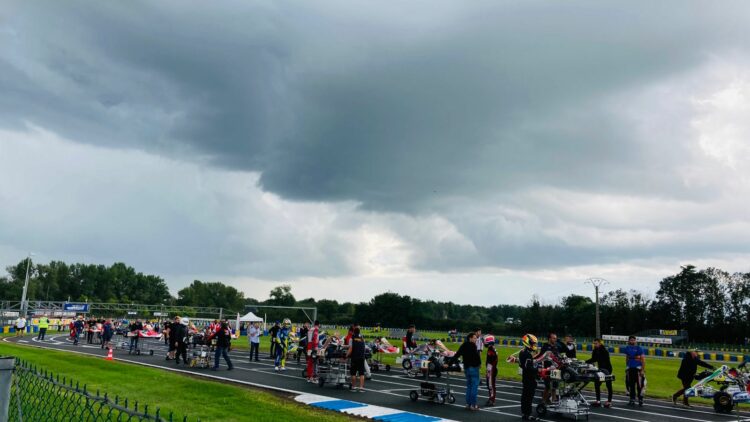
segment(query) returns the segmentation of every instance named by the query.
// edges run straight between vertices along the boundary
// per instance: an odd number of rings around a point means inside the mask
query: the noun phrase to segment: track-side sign
[[[659,334],[665,336],[677,336],[677,330],[659,330]]]
[[[162,312],[155,312],[154,311],[153,316],[163,316]]]
[[[138,313],[135,311],[128,311],[127,314],[130,315],[135,315]]]
[[[636,341],[639,343],[665,344],[670,345],[673,343],[671,338],[644,337],[636,337]],[[602,340],[627,342],[629,336],[617,335],[602,335]]]
[[[19,312],[15,311],[6,311],[2,312],[2,314],[3,317],[17,317],[19,316]]]
[[[84,313],[89,311],[89,304],[85,303],[65,303],[63,306],[64,311],[80,312],[84,312]]]

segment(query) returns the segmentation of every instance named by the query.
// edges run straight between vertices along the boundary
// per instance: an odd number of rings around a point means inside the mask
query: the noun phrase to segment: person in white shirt
[[[247,333],[249,343],[250,347],[250,351],[249,360],[252,361],[259,362],[259,347],[261,331],[259,327],[259,323],[255,322],[248,328]]]
[[[15,334],[18,338],[18,336],[22,336],[25,332],[26,324],[26,320],[23,316],[19,316],[19,317],[15,322],[16,333]]]

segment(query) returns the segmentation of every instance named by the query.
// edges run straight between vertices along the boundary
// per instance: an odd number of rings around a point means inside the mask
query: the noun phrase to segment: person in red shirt
[[[498,372],[497,366],[498,362],[498,355],[496,349],[494,348],[495,342],[494,336],[489,335],[484,338],[484,345],[487,346],[486,359],[486,380],[489,393],[489,397],[486,406],[494,406],[496,397],[496,380]]]
[[[318,349],[319,337],[319,329],[320,323],[316,320],[312,329],[308,331],[307,347],[307,374],[306,372],[308,382],[316,382],[315,375],[315,370],[314,360],[312,356],[312,351]]]

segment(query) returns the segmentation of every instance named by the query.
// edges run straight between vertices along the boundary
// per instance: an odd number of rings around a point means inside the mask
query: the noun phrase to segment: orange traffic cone
[[[113,360],[113,354],[111,346],[109,349],[108,347],[108,353],[106,359],[106,360],[111,361]]]

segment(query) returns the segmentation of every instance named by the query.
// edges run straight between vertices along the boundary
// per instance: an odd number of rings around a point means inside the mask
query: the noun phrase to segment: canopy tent
[[[247,314],[239,318],[240,323],[241,322],[263,322],[263,318],[261,318],[257,316],[252,312],[248,312]]]

